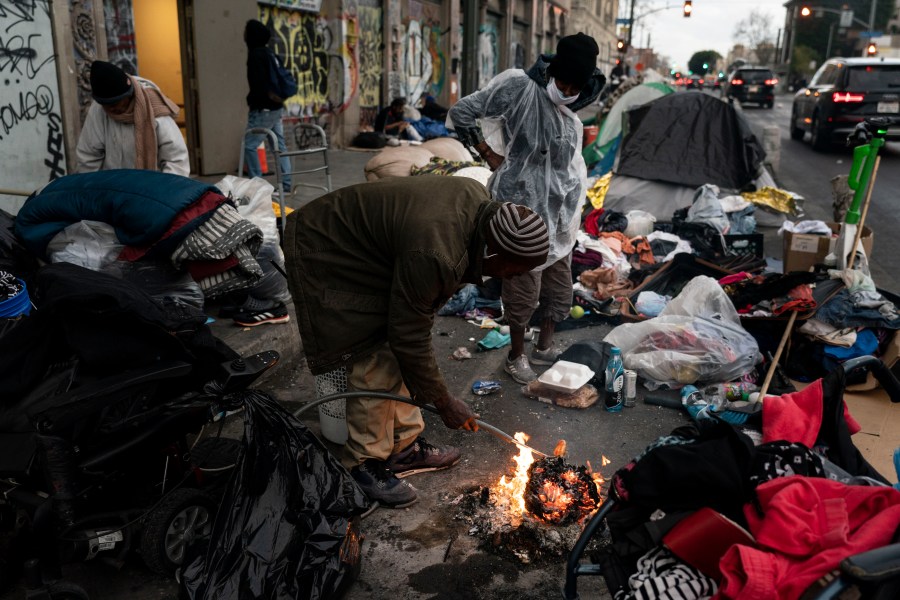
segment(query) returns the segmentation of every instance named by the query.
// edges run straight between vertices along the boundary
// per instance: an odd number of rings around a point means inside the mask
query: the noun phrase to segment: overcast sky
[[[735,42],[733,35],[736,25],[755,8],[771,15],[773,43],[777,31],[783,27],[785,12],[783,5],[785,0],[693,0],[693,13],[691,18],[683,18],[682,13],[682,0],[636,0],[635,12],[636,20],[632,42],[635,47],[644,47],[649,33],[651,47],[660,55],[668,56],[679,68],[685,68],[690,57],[694,52],[708,49],[717,50],[724,58]],[[631,0],[620,0],[620,15],[627,17]],[[674,7],[656,12],[639,19],[639,15],[667,6]]]

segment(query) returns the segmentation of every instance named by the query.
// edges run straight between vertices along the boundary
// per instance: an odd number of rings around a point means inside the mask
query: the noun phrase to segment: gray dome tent
[[[686,92],[667,95],[627,112],[625,130],[616,174],[695,187],[710,183],[726,188],[741,189],[754,179],[765,156],[764,150],[744,118],[733,106],[712,96],[698,92]]]

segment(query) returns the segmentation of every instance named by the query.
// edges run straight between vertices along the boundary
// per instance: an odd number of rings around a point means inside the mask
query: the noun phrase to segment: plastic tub
[[[0,302],[0,318],[16,318],[23,315],[29,316],[31,308],[31,303],[25,283],[20,279],[16,280],[21,284],[22,288],[20,292],[12,297]]]
[[[653,215],[645,211],[637,210],[632,210],[625,214],[628,224],[624,232],[627,237],[646,236],[653,232],[656,219]]]

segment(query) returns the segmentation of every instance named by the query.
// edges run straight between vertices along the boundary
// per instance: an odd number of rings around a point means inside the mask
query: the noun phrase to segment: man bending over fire
[[[481,283],[483,276],[505,277],[526,272],[546,261],[549,245],[547,230],[541,217],[523,206],[492,201],[484,185],[461,177],[422,176],[413,178],[395,178],[347,187],[321,197],[289,215],[284,241],[290,288],[296,304],[297,319],[309,368],[317,376],[346,366],[349,391],[389,392],[434,404],[447,428],[475,430],[477,416],[464,401],[451,395],[438,368],[432,348],[431,331],[436,311],[465,283]],[[375,399],[346,399],[347,440],[343,460],[367,496],[385,506],[397,508],[411,505],[417,498],[416,489],[398,478],[415,473],[448,468],[460,461],[460,449],[431,445],[421,436],[425,425],[419,408],[404,402]]]

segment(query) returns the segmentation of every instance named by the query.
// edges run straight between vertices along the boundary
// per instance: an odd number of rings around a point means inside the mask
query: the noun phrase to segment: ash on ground
[[[479,539],[483,548],[498,555],[514,557],[524,564],[554,562],[567,557],[577,541],[590,517],[581,522],[564,525],[549,524],[532,515],[512,510],[507,500],[488,486],[472,488],[460,494],[446,494],[443,501],[454,510],[453,520],[465,524],[468,534]],[[589,542],[587,552],[595,550],[609,543],[608,532],[603,528],[602,532],[598,531]]]

